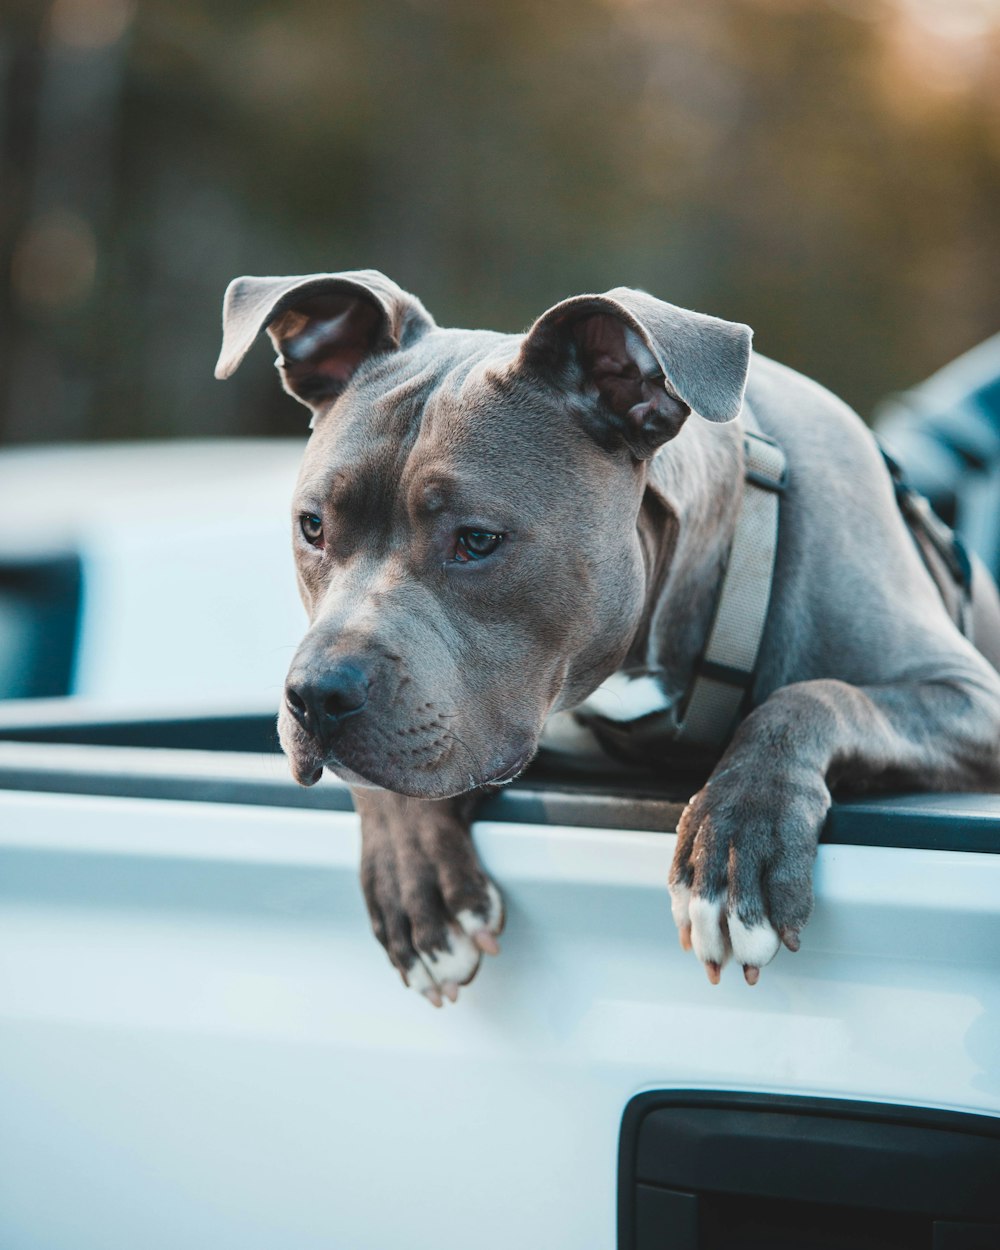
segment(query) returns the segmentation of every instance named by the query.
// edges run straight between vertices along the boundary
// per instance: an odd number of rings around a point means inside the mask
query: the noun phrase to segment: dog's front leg
[[[841,782],[845,790],[906,789],[997,789],[1000,784],[1000,687],[991,671],[861,689],[836,680],[807,681],[781,688],[746,718],[706,786],[692,798],[682,816],[670,880],[673,911],[684,949],[694,949],[714,984],[730,954],[741,965],[750,984],[783,944],[794,951],[812,908],[812,866],[822,825],[831,801],[830,789]]]
[[[479,863],[468,828],[478,795],[465,795],[446,800],[428,800],[403,797],[385,790],[353,790],[352,795],[362,826],[362,885],[374,932],[407,985],[423,993],[433,1005],[441,1007],[444,996],[455,1002],[459,988],[475,976],[483,953],[499,954],[498,937],[503,927],[504,913],[500,894]]]

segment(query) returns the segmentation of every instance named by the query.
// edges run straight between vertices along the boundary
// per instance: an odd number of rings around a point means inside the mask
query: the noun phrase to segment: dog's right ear
[[[261,330],[265,329],[279,354],[276,362],[286,391],[315,411],[325,406],[342,392],[360,363],[370,354],[404,348],[435,324],[421,303],[378,271],[368,270],[294,277],[240,277],[231,282],[225,294],[223,310],[223,343],[214,376],[227,379],[238,367]]]

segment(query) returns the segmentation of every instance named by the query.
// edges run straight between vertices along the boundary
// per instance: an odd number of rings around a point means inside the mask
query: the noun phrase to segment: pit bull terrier
[[[296,780],[310,786],[327,767],[350,784],[362,826],[362,881],[374,931],[406,983],[438,1006],[474,977],[483,953],[496,954],[504,917],[501,897],[478,863],[468,826],[478,794],[513,780],[532,761],[548,718],[579,706],[613,674],[639,675],[663,694],[663,758],[671,753],[713,621],[745,491],[745,431],[751,427],[781,448],[788,465],[769,605],[744,714],[706,783],[684,810],[669,883],[681,944],[694,952],[714,984],[731,956],[752,985],[782,944],[795,951],[812,907],[811,868],[833,789],[998,789],[1000,771],[1000,602],[983,569],[974,570],[970,621],[978,648],[957,628],[898,507],[884,461],[859,417],[820,385],[752,351],[750,328],[680,308],[633,288],[571,298],[547,310],[524,335],[440,328],[416,298],[373,270],[299,277],[242,277],[227,288],[219,378],[231,376],[263,328],[274,344],[284,388],[313,411],[312,430],[295,493],[292,521],[298,584],[311,624],[291,663],[278,730]]]

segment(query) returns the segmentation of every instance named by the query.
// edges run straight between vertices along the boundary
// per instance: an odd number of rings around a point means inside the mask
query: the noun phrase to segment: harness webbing
[[[754,431],[745,430],[745,488],[713,622],[706,647],[696,666],[696,675],[685,704],[676,741],[702,747],[722,747],[728,740],[751,692],[771,596],[779,528],[779,505],[787,474],[786,458],[781,448],[770,439]]]

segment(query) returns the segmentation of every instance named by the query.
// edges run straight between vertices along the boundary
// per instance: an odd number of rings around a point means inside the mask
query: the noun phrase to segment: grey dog
[[[685,950],[692,948],[714,983],[731,955],[751,984],[783,944],[795,951],[812,907],[811,866],[833,788],[998,789],[1000,776],[1000,602],[983,569],[973,572],[970,642],[956,624],[901,515],[882,457],[859,417],[820,385],[752,351],[750,328],[683,309],[631,288],[571,298],[546,311],[524,335],[440,328],[417,299],[374,270],[305,277],[240,277],[227,289],[218,377],[230,376],[263,328],[271,336],[284,388],[313,411],[313,427],[295,493],[293,521],[298,584],[311,624],[291,663],[278,730],[296,779],[308,786],[328,767],[349,783],[362,821],[362,882],[375,933],[404,979],[437,1006],[473,978],[483,953],[496,953],[504,916],[500,895],[479,864],[468,830],[477,794],[515,778],[532,760],[548,717],[577,706],[618,670],[652,675],[674,707],[682,706],[710,628],[744,489],[744,424],[749,420],[784,449],[788,465],[773,590],[748,709],[708,780],[683,811],[670,879],[673,912]]]

